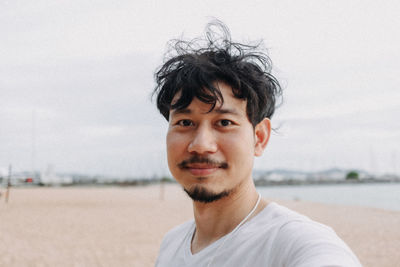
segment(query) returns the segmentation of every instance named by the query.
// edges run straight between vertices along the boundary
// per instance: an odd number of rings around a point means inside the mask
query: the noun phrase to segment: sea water
[[[328,203],[346,205],[351,205],[371,207],[400,211],[400,183],[394,183],[372,184],[345,184],[323,185],[274,186],[269,186],[257,187],[258,190],[263,197],[269,199],[278,199],[301,200],[324,203]]]

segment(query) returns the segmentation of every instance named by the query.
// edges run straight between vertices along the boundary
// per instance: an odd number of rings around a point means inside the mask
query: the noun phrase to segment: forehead
[[[214,108],[212,110],[212,105],[204,102],[195,97],[193,98],[191,102],[187,107],[180,109],[171,109],[170,112],[173,113],[190,113],[194,110],[200,110],[204,113],[209,113],[213,112],[220,113],[246,113],[246,105],[247,101],[246,100],[235,97],[232,91],[232,87],[222,82],[217,82],[216,86],[219,90],[221,94],[222,99],[218,99]],[[181,96],[181,90],[173,97],[172,104],[177,102]]]

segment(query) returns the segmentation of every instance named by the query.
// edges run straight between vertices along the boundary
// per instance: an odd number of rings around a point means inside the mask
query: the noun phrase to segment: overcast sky
[[[264,40],[275,67],[274,72],[284,86],[284,103],[272,119],[273,126],[280,128],[272,137],[264,155],[256,161],[256,169],[285,168],[303,170],[318,170],[333,167],[365,169],[374,172],[400,172],[400,33],[400,4],[396,1],[209,1],[100,1],[0,0],[0,169],[11,163],[16,170],[44,170],[52,164],[57,172],[72,172],[136,177],[168,174],[165,147],[166,122],[158,113],[149,96],[154,86],[153,72],[161,63],[167,40],[183,36],[190,38],[202,35],[205,25],[214,17],[223,21],[230,28],[234,41]]]

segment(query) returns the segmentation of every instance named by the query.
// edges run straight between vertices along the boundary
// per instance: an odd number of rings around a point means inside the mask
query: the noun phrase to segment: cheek
[[[168,132],[166,138],[167,152],[168,162],[170,166],[170,167],[175,165],[177,163],[175,162],[179,162],[182,160],[180,155],[184,153],[185,149],[185,139],[180,135],[172,132]]]
[[[220,149],[222,149],[228,160],[234,160],[240,163],[247,164],[249,160],[253,161],[254,153],[254,139],[252,135],[245,133],[240,134],[232,136],[226,136],[223,138],[221,138],[221,143]]]

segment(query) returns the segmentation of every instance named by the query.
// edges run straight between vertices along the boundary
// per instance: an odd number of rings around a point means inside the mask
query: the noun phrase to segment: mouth
[[[197,176],[206,176],[211,174],[219,170],[220,169],[225,169],[228,167],[227,163],[223,162],[222,163],[211,160],[207,158],[202,158],[194,157],[188,160],[185,160],[179,164],[178,165],[181,169],[186,170],[188,170],[192,175]]]
[[[213,165],[195,164],[191,164],[186,167],[183,169],[187,169],[192,175],[197,176],[204,176],[209,175],[215,172],[220,169],[220,167]]]
[[[208,169],[200,168],[188,168],[187,171],[188,169],[190,173],[195,176],[204,176],[212,174],[218,170],[220,169],[218,168],[212,167],[214,168],[206,168]]]

